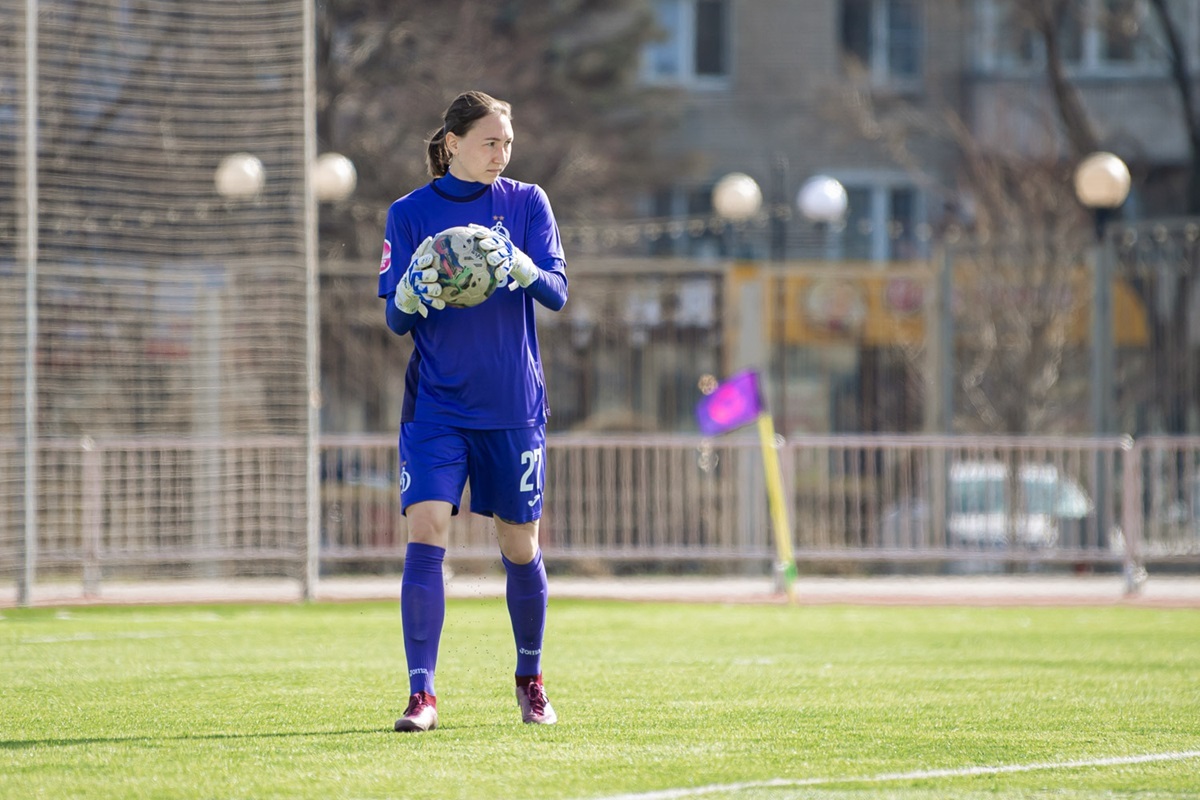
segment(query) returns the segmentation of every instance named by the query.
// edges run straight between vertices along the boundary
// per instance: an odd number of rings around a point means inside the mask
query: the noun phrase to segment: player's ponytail
[[[446,127],[440,127],[431,132],[427,140],[427,147],[426,160],[427,170],[431,178],[438,178],[444,176],[448,171],[451,156],[445,143],[446,135]]]
[[[446,175],[450,166],[451,155],[446,145],[446,133],[453,133],[457,136],[464,136],[478,120],[491,114],[507,116],[511,120],[512,114],[510,104],[478,91],[469,91],[458,96],[447,109],[443,116],[443,125],[431,132],[427,140],[426,166],[430,176],[435,179]]]

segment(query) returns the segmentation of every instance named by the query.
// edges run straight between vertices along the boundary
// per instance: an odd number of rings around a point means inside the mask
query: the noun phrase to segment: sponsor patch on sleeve
[[[382,257],[379,270],[380,274],[384,274],[390,269],[392,261],[392,249],[390,241],[384,240]]]

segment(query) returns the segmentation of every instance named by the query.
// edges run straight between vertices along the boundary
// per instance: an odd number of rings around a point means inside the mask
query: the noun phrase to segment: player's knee
[[[417,543],[443,547],[447,547],[452,508],[450,504],[430,501],[413,504],[404,511],[408,521],[409,541]]]
[[[535,558],[538,548],[538,522],[518,523],[509,522],[497,517],[496,522],[497,535],[502,553],[509,561],[518,564],[528,563]]]

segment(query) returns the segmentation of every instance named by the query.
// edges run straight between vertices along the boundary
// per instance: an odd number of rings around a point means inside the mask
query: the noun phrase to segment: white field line
[[[948,777],[952,778],[1052,770],[1116,766],[1200,758],[1200,750],[1082,760],[1011,765],[970,767],[951,769],[923,770],[854,777],[819,777],[804,779],[774,779],[761,781],[712,785],[688,788],[681,788],[599,797],[590,800],[677,800],[681,798],[692,798],[717,793],[734,793],[749,789],[803,787],[836,784],[865,783],[878,783]]]
[[[83,632],[72,634],[19,638],[15,644],[60,644],[82,642],[128,640],[136,640],[191,637],[205,635],[198,633],[153,632],[127,632],[106,634],[88,633]]]

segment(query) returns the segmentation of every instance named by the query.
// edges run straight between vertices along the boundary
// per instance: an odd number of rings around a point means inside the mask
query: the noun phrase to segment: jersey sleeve
[[[526,234],[524,250],[542,272],[540,279],[526,291],[543,305],[554,311],[560,310],[565,304],[568,295],[565,257],[557,224],[548,198],[541,186],[533,185],[528,201]]]
[[[547,196],[540,186],[534,185],[528,197],[527,220],[524,251],[541,269],[552,269],[565,265],[565,258],[558,227]]]
[[[409,263],[416,248],[412,240],[410,225],[405,225],[400,200],[389,208],[385,230],[379,273],[378,296],[383,297],[393,294]]]

